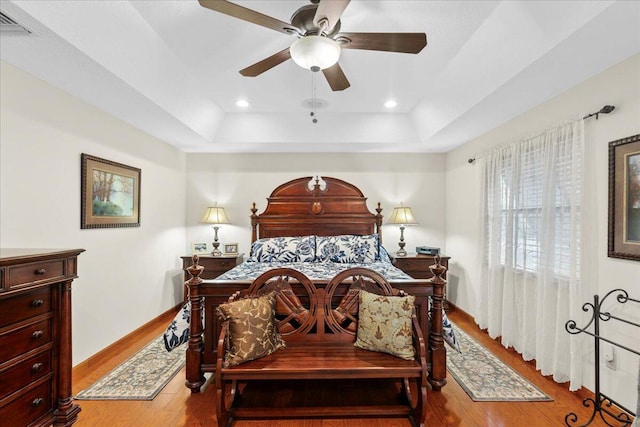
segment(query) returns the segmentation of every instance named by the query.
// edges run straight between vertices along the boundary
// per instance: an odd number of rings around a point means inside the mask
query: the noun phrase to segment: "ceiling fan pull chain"
[[[316,115],[316,107],[317,103],[316,96],[316,77],[317,71],[312,71],[311,73],[312,77],[311,81],[312,83],[312,90],[311,111],[310,116],[312,117],[312,121],[314,124],[318,122]]]

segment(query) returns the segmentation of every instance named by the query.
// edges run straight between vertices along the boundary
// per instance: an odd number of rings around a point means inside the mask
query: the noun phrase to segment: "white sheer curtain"
[[[552,375],[557,382],[571,381],[570,390],[576,390],[582,386],[582,338],[566,333],[565,324],[568,319],[581,320],[581,305],[588,299],[580,268],[582,232],[581,225],[584,177],[584,120],[578,120],[544,132],[539,135],[501,147],[478,158],[482,173],[482,190],[481,283],[483,290],[479,299],[476,322],[494,338],[500,336],[504,347],[511,346],[527,360],[535,359],[537,368],[544,375]]]

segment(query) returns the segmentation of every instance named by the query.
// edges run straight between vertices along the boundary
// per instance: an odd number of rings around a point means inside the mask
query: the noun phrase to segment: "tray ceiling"
[[[291,45],[293,37],[202,8],[197,1],[0,1],[0,11],[30,31],[1,31],[0,58],[184,151],[195,152],[446,152],[501,124],[640,51],[640,1],[351,1],[341,18],[343,32],[426,32],[428,45],[417,55],[344,49],[340,62],[352,85],[344,92],[332,92],[321,74],[316,77],[317,124],[311,122],[312,75],[289,60],[257,77],[242,77],[238,71]],[[287,23],[294,11],[307,1],[255,1],[236,2]],[[584,111],[567,113],[567,118],[588,112],[599,106],[586,106]],[[383,105],[389,98],[397,101],[397,107],[390,110]],[[240,98],[249,102],[249,107],[237,107]]]

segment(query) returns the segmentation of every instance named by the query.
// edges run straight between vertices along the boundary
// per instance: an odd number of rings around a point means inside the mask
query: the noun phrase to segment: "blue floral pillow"
[[[267,238],[257,240],[252,244],[250,256],[247,261],[250,262],[313,262],[315,258],[316,246],[316,238],[312,236],[285,237]]]
[[[443,337],[446,343],[459,353],[462,354],[458,340],[453,329],[452,323],[451,323],[443,309]]]
[[[191,309],[190,302],[186,302],[166,329],[163,335],[165,347],[167,351],[171,351],[188,341],[190,332],[189,328]],[[203,320],[203,328],[204,326],[204,318]]]
[[[379,255],[378,260],[383,262],[390,263],[392,262],[387,250],[386,249],[383,245],[379,245]]]
[[[327,237],[317,236],[316,241],[316,261],[323,262],[352,263],[372,263],[379,258],[379,251],[378,234],[361,236],[355,235],[325,236]]]

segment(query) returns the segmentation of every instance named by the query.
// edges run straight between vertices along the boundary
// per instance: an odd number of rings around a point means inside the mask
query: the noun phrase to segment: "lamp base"
[[[212,256],[221,256],[222,254],[222,252],[218,249],[219,245],[220,245],[218,241],[214,241],[213,244],[213,250],[211,253]]]
[[[399,248],[397,252],[396,250],[396,255],[402,257],[406,256],[407,255],[407,251],[404,248],[405,244],[406,243],[401,241],[400,243],[399,241]]]
[[[215,225],[217,226],[213,226],[214,230],[214,238],[213,245],[212,256],[220,256],[223,254],[222,253],[218,248],[220,244],[218,240],[218,230],[219,226]]]
[[[405,246],[404,235],[403,233],[405,228],[403,224],[399,227],[400,229],[400,239],[398,245],[399,245],[399,249],[400,250],[396,251],[396,255],[402,257],[406,256],[407,254],[406,250],[404,248]]]

